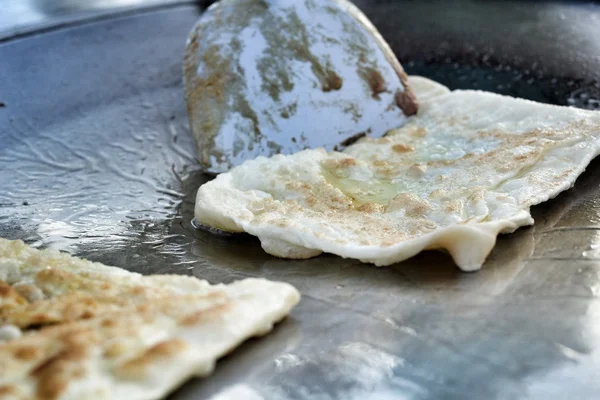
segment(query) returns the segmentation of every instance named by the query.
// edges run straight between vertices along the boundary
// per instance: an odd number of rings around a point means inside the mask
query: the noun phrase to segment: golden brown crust
[[[138,356],[127,361],[116,368],[115,373],[120,377],[124,379],[132,379],[137,380],[143,378],[147,375],[149,367],[156,364],[162,360],[174,357],[187,349],[187,344],[183,341],[179,339],[173,339],[161,342],[153,346]]]
[[[224,302],[224,303],[216,305],[210,308],[197,311],[189,315],[185,316],[179,323],[182,325],[195,325],[199,323],[216,317],[221,314],[232,306],[232,304],[228,302]]]
[[[357,209],[357,211],[361,212],[370,213],[379,213],[384,211],[385,207],[384,205],[373,203],[367,203],[360,205]]]
[[[15,396],[19,395],[21,391],[20,392],[19,388],[13,385],[0,385],[0,398],[2,398],[6,396]]]
[[[404,153],[409,152],[414,150],[414,148],[412,146],[403,144],[396,144],[392,146],[392,150],[395,152],[400,153]]]
[[[18,360],[27,361],[31,361],[36,359],[40,357],[42,351],[40,348],[33,345],[24,345],[20,347],[16,347],[13,351],[14,358]]]
[[[15,284],[31,285],[32,291],[42,290],[45,297],[30,303],[21,297],[12,286],[0,281],[3,296],[0,303],[0,324],[16,325],[24,330],[23,335],[0,343],[0,397],[25,388],[35,394],[34,398],[52,400],[81,395],[91,399],[98,393],[110,395],[123,379],[139,381],[127,383],[127,390],[133,389],[154,398],[162,396],[182,379],[194,375],[200,366],[204,374],[209,371],[217,357],[223,354],[221,347],[211,348],[210,343],[202,342],[202,333],[223,332],[227,346],[234,346],[245,338],[238,335],[240,331],[250,336],[255,326],[235,327],[231,330],[221,328],[234,325],[239,318],[227,319],[227,315],[240,311],[241,300],[225,286],[211,286],[192,277],[178,276],[143,276],[79,259],[50,250],[37,250],[29,248],[22,243],[0,239],[0,258],[14,259],[18,264]],[[152,376],[151,380],[160,380],[159,386],[146,380],[148,371],[160,371],[159,365],[188,375],[174,377]],[[246,301],[257,293],[242,292]],[[183,362],[183,367],[173,366]],[[196,347],[202,348],[201,354]]]
[[[21,306],[27,304],[27,300],[19,294],[19,292],[5,282],[0,280],[0,312],[4,309],[8,309]]]
[[[65,392],[71,379],[81,376],[83,372],[81,362],[86,359],[87,353],[86,346],[76,340],[67,340],[65,348],[47,359],[33,370],[30,375],[37,381],[37,394],[39,398],[51,400],[57,399],[61,394]]]

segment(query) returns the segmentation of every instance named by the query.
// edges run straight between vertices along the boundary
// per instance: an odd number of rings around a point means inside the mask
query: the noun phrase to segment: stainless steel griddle
[[[213,377],[190,382],[173,395],[174,399],[600,399],[600,161],[593,162],[571,190],[534,210],[536,225],[502,237],[482,271],[462,274],[443,253],[429,252],[389,268],[378,268],[329,255],[306,261],[283,261],[264,254],[257,240],[248,236],[218,237],[191,228],[195,189],[209,178],[198,172],[182,96],[181,63],[185,39],[201,10],[194,3],[170,3],[162,6],[62,20],[59,25],[46,25],[40,30],[18,30],[0,40],[0,165],[0,236],[72,252],[77,255],[144,273],[192,274],[213,282],[226,282],[254,275],[292,283],[304,294],[300,306],[266,338],[252,340],[221,361]],[[457,1],[363,1],[357,2],[392,45],[408,72],[429,76],[454,88],[479,88],[546,102],[593,108],[600,107],[600,6],[586,3]]]

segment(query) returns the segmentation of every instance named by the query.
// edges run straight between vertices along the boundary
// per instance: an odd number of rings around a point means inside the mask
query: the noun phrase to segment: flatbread
[[[409,82],[421,104],[419,112],[404,126],[379,139],[365,138],[341,152],[327,152],[322,149],[307,150],[288,156],[261,157],[244,163],[201,187],[197,195],[195,218],[199,223],[218,229],[236,232],[244,231],[257,236],[266,252],[283,258],[308,258],[326,252],[383,266],[404,260],[426,249],[447,249],[462,270],[478,270],[494,245],[498,234],[511,232],[521,226],[533,224],[529,207],[547,200],[570,187],[600,150],[600,112],[548,105],[480,91],[459,90],[451,91],[437,83],[421,78],[410,78]]]
[[[74,257],[54,250],[36,250],[19,241],[0,240],[0,399],[159,399],[191,377],[209,375],[214,368],[216,360],[250,337],[265,334],[271,330],[274,323],[285,317],[299,300],[299,292],[290,285],[259,279],[247,279],[226,285],[213,285],[193,277],[176,275],[146,276]]]

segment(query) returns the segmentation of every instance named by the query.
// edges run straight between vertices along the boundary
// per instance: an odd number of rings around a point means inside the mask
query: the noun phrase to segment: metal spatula
[[[201,163],[207,172],[218,173],[260,155],[268,156],[279,153],[291,153],[308,148],[323,147],[327,149],[342,148],[363,135],[380,136],[390,129],[402,125],[408,116],[417,112],[417,103],[407,84],[406,75],[390,48],[363,13],[346,0],[222,0],[213,5],[204,13],[191,33],[185,52],[184,69],[187,108],[192,130],[197,143]]]

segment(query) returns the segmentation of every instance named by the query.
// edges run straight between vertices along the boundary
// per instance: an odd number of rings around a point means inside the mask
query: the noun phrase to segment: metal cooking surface
[[[220,362],[213,377],[188,383],[172,398],[257,399],[433,399],[596,398],[600,388],[600,220],[600,161],[594,161],[572,189],[533,211],[536,225],[502,237],[480,273],[462,274],[445,254],[429,252],[389,268],[378,268],[328,255],[305,261],[283,261],[264,254],[257,240],[247,236],[217,237],[190,228],[195,190],[207,178],[198,172],[183,102],[180,63],[186,35],[199,14],[191,5],[75,26],[0,44],[0,136],[0,236],[58,249],[139,272],[192,274],[213,282],[227,282],[253,275],[292,283],[304,294],[300,305],[269,337],[251,341]],[[521,2],[399,2],[357,1],[379,27],[410,72],[424,74],[456,88],[476,87],[552,103],[599,107],[600,22],[598,6]]]

